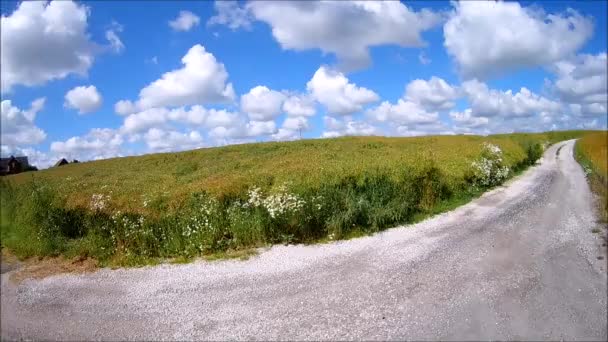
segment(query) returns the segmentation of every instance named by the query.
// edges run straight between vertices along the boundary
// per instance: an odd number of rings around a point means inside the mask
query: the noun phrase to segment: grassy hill
[[[373,232],[441,210],[467,200],[534,162],[540,155],[543,145],[581,136],[582,130],[533,134],[511,134],[487,136],[436,136],[407,138],[355,137],[249,144],[86,162],[6,177],[2,182],[2,245],[10,247],[20,256],[56,254],[84,254],[112,262],[138,263],[151,258],[190,256],[281,242],[303,242],[321,239],[346,237],[356,232]],[[495,146],[501,151],[495,155],[491,151]]]
[[[259,143],[200,149],[185,152],[153,154],[141,156],[118,158],[67,165],[38,172],[25,173],[8,177],[11,182],[19,184],[33,180],[40,180],[57,187],[60,191],[68,196],[68,203],[72,206],[88,206],[92,195],[99,193],[111,195],[114,209],[143,211],[142,201],[166,201],[170,204],[177,204],[194,192],[205,191],[215,196],[229,196],[241,193],[253,185],[265,186],[288,181],[295,187],[316,187],[327,182],[372,171],[397,172],[405,166],[416,168],[423,167],[425,163],[432,162],[444,173],[449,180],[457,183],[462,180],[471,163],[480,154],[483,141],[494,143],[503,150],[506,164],[512,167],[521,162],[526,156],[525,146],[536,142],[555,141],[563,136],[578,135],[577,131],[569,133],[497,135],[488,137],[474,136],[441,136],[398,138],[376,137],[350,137],[282,142]]]

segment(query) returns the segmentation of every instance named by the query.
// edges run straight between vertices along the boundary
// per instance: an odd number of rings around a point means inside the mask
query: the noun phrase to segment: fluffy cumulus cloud
[[[365,136],[381,134],[381,131],[376,127],[365,121],[355,120],[350,117],[335,118],[330,116],[325,116],[324,119],[325,130],[322,134],[322,137],[329,138],[343,136]]]
[[[115,105],[115,109],[120,110],[121,114],[126,115],[130,110],[137,109],[142,110],[155,107],[192,105],[210,103],[226,103],[234,100],[235,96],[232,84],[227,82],[228,74],[223,64],[217,61],[213,54],[207,52],[202,45],[197,44],[192,47],[181,60],[183,64],[182,68],[164,73],[162,77],[142,89],[139,94],[139,100],[135,103],[123,100]]]
[[[403,98],[399,99],[393,104],[388,101],[384,101],[378,106],[368,109],[366,112],[367,117],[377,122],[385,122],[402,127],[401,130],[405,130],[409,132],[413,127],[435,124],[439,121],[439,111],[450,109],[455,105],[454,101],[460,97],[461,93],[458,87],[451,86],[443,79],[436,77],[432,77],[428,80],[416,79],[407,85]],[[402,135],[402,131],[397,133]]]
[[[378,101],[379,97],[376,93],[363,87],[359,87],[349,81],[343,73],[331,69],[325,66],[321,66],[315,73],[312,78],[307,84],[307,88],[313,98],[327,108],[328,113],[335,115],[348,115],[362,110],[365,105]]]
[[[491,89],[484,83],[477,80],[471,80],[462,83],[462,90],[466,95],[471,106],[472,115],[486,117],[500,116],[508,118],[529,117],[542,113],[555,113],[561,110],[562,106],[560,103],[535,94],[523,86],[518,93],[513,94],[512,90],[502,91]]]
[[[283,93],[270,89],[264,86],[256,86],[241,97],[241,110],[247,114],[251,120],[266,121],[273,119],[281,113],[281,109],[285,96]]]
[[[443,79],[433,76],[429,81],[418,79],[411,82],[406,86],[405,98],[410,101],[421,105],[430,109],[443,110],[452,108],[455,105],[453,101],[459,97],[458,89],[450,85]]]
[[[162,152],[186,150],[203,147],[203,137],[199,132],[194,130],[189,132],[167,131],[157,128],[153,128],[144,133],[144,140],[151,151],[156,152]]]
[[[219,126],[210,130],[208,134],[216,143],[222,145],[232,143],[255,141],[255,138],[259,138],[267,136],[271,136],[278,133],[275,121],[248,121],[241,117],[236,117],[229,125]]]
[[[115,112],[120,115],[126,115],[134,113],[138,111],[138,109],[136,105],[132,102],[128,100],[121,100],[116,103],[115,102],[114,108]]]
[[[214,6],[217,14],[209,19],[207,23],[208,26],[219,25],[225,25],[234,30],[241,28],[247,29],[251,28],[252,15],[248,9],[243,7],[239,6],[238,0],[227,0],[223,1],[215,1]]]
[[[545,13],[537,7],[523,7],[517,2],[471,1],[462,1],[454,4],[455,8],[451,16],[444,26],[444,44],[449,54],[453,56],[463,74],[468,77],[486,78],[521,68],[545,65],[560,60],[577,51],[593,34],[593,21],[570,9],[563,13],[551,14]]]
[[[313,98],[308,95],[299,95],[295,94],[290,96],[284,101],[283,106],[283,111],[290,116],[299,116],[310,117],[316,115],[316,105]]]
[[[2,15],[1,22],[0,52],[2,69],[1,88],[2,92],[9,92],[16,85],[34,86],[43,84],[51,80],[64,78],[71,74],[85,75],[93,63],[96,51],[101,51],[101,46],[91,41],[87,29],[88,19],[90,11],[88,7],[69,1],[24,1],[19,4],[16,10],[9,15]],[[108,37],[111,46],[116,44],[119,40],[115,30],[111,30],[112,34]]]
[[[303,133],[311,129],[309,119],[316,114],[316,105],[314,99],[308,94],[295,94],[295,93],[288,96],[283,103],[282,109],[287,115],[279,129],[272,135],[272,139],[281,141],[294,140],[302,137]]]
[[[452,120],[458,128],[463,129],[466,131],[473,129],[476,129],[486,127],[489,123],[489,119],[486,117],[477,116],[473,116],[471,109],[467,109],[462,112],[453,111],[449,114]]]
[[[607,54],[604,52],[596,55],[583,54],[571,59],[565,60],[555,63],[553,68],[556,75],[556,80],[551,84],[551,88],[557,93],[561,100],[569,104],[573,114],[580,116],[585,116],[606,115],[607,110],[608,92],[608,73]]]
[[[153,128],[166,129],[172,124],[183,124],[190,127],[201,127],[211,129],[218,127],[225,127],[237,125],[241,125],[244,119],[243,116],[238,113],[225,110],[207,109],[200,105],[196,105],[189,108],[183,107],[170,109],[163,107],[148,109],[126,116],[120,130],[123,134],[130,135],[135,135]]]
[[[136,134],[155,127],[163,127],[168,121],[169,110],[165,108],[151,108],[127,116],[124,120],[123,124],[120,129],[121,132],[125,134]]]
[[[91,85],[92,86],[79,86],[72,89],[66,93],[65,98],[65,107],[71,108],[77,110],[78,110],[79,114],[84,114],[93,112],[97,110],[101,107],[102,103],[102,97],[95,86]]]
[[[210,24],[222,23],[234,29],[248,26],[252,17],[271,26],[273,36],[283,49],[298,50],[319,49],[325,53],[335,54],[345,69],[350,70],[367,66],[370,62],[369,48],[387,44],[405,47],[417,47],[426,45],[420,34],[440,23],[440,16],[428,10],[414,11],[398,1],[335,1],[319,2],[297,1],[251,1],[243,9],[234,3],[216,4],[218,15],[212,18]]]
[[[51,152],[57,159],[62,158],[84,160],[93,160],[109,158],[123,155],[121,148],[124,139],[118,131],[107,128],[95,128],[83,136],[78,136],[72,137],[64,141],[55,141],[51,143],[50,148]]]
[[[434,123],[439,119],[438,112],[430,112],[420,104],[410,101],[399,99],[396,104],[392,104],[387,101],[382,102],[380,105],[374,108],[370,109],[366,112],[367,116],[378,122],[391,122],[400,125],[425,124]]]
[[[178,17],[168,23],[171,28],[176,31],[188,31],[195,27],[199,25],[200,21],[199,17],[193,13],[189,11],[180,11]]]
[[[37,114],[44,108],[45,98],[40,98],[33,101],[28,110],[23,110],[13,106],[11,100],[3,100],[1,103],[0,140],[3,150],[8,151],[20,146],[37,144],[45,140],[46,134],[43,130],[36,126],[34,122]]]

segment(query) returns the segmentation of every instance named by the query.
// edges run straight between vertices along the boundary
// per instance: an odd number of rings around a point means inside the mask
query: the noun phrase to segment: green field
[[[138,264],[165,258],[191,257],[284,242],[308,242],[349,237],[357,234],[374,232],[402,223],[406,223],[466,201],[533,163],[547,144],[582,136],[582,130],[533,134],[513,134],[487,136],[437,136],[406,138],[351,137],[237,145],[180,152],[120,158],[74,164],[6,177],[2,181],[2,245],[22,257],[37,255],[88,255],[110,264]],[[486,164],[507,173],[500,175],[493,170],[486,174],[472,165],[487,157]],[[484,146],[485,142],[501,148],[500,157],[492,157]]]
[[[600,217],[604,223],[608,222],[608,131],[595,132],[584,135],[576,144],[576,153],[577,159],[584,169],[587,175],[591,188],[599,196],[598,204]]]

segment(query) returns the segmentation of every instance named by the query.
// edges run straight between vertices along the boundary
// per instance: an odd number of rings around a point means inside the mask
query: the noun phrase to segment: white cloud
[[[50,149],[56,158],[77,159],[81,161],[88,160],[95,160],[121,156],[122,154],[120,147],[123,143],[123,138],[117,131],[107,128],[96,128],[91,130],[84,136],[75,136],[70,138],[65,141],[55,141],[51,143]]]
[[[325,53],[332,53],[337,56],[344,69],[351,70],[367,66],[370,62],[369,47],[391,44],[404,47],[419,47],[425,45],[420,33],[431,28],[440,22],[440,16],[428,10],[416,12],[397,1],[335,1],[319,2],[297,1],[251,1],[247,6],[256,19],[264,22],[271,26],[273,35],[283,49],[298,50],[319,49]]]
[[[454,111],[449,114],[453,122],[458,125],[468,128],[479,128],[487,126],[490,120],[486,117],[482,117],[474,116],[473,117],[471,109],[467,109],[462,112],[458,112]]]
[[[3,100],[1,103],[0,138],[0,142],[4,149],[9,148],[13,148],[24,145],[34,145],[43,141],[46,137],[46,133],[34,124],[37,113],[43,109],[45,102],[45,98],[38,98],[31,103],[31,108],[25,111],[13,106],[11,100]]]
[[[411,82],[406,86],[405,99],[419,104],[431,110],[443,110],[451,108],[455,105],[453,101],[459,97],[458,89],[451,86],[442,79],[434,76],[428,81],[417,79]]]
[[[481,78],[499,75],[517,69],[550,64],[576,52],[593,34],[593,24],[590,18],[584,17],[571,9],[559,14],[547,14],[539,9],[529,7],[525,8],[516,2],[472,1],[454,2],[455,9],[450,18],[444,25],[444,44],[449,54],[453,56],[465,77],[476,77]]]
[[[340,119],[334,118],[330,116],[324,116],[325,131],[322,133],[322,137],[327,138],[343,136],[347,135],[352,136],[365,136],[382,134],[380,129],[364,121],[353,120],[351,117],[344,117]]]
[[[277,132],[276,125],[275,121],[269,120],[271,121],[250,121],[247,125],[247,136],[252,137],[267,135],[273,134]]]
[[[210,26],[219,24],[228,26],[230,29],[235,30],[240,28],[249,29],[251,28],[252,15],[247,8],[240,7],[237,0],[226,0],[222,1],[215,1],[214,6],[217,14],[208,20],[207,25]]]
[[[424,51],[421,51],[418,56],[418,58],[419,62],[423,65],[427,65],[431,63],[433,61],[425,55]]]
[[[153,128],[167,129],[168,125],[172,122],[184,124],[188,126],[203,127],[210,129],[220,127],[244,126],[246,122],[241,114],[225,110],[207,109],[199,105],[196,105],[189,108],[182,107],[170,109],[162,107],[151,108],[126,116],[120,131],[125,134],[130,135],[135,135]]]
[[[437,112],[429,112],[424,107],[417,103],[401,99],[400,98],[396,104],[392,104],[387,101],[382,102],[379,106],[369,109],[366,114],[370,117],[379,122],[391,122],[400,125],[423,124],[433,123],[438,121],[439,117]]]
[[[116,22],[112,22],[109,29],[106,30],[105,35],[110,45],[110,48],[116,53],[120,53],[126,48],[119,37],[118,38],[117,32],[122,32],[124,27]]]
[[[241,110],[247,114],[251,120],[266,121],[274,118],[281,113],[281,107],[286,96],[280,92],[272,90],[264,86],[256,86],[247,93],[241,96]]]
[[[84,114],[96,111],[101,107],[102,103],[102,97],[97,90],[95,86],[91,85],[92,86],[82,86],[76,87],[67,92],[65,96],[65,106],[69,108],[75,109],[79,111],[79,114]]]
[[[560,111],[562,107],[560,103],[548,99],[533,93],[523,86],[518,93],[513,94],[511,90],[505,91],[500,91],[491,89],[484,83],[474,80],[463,82],[461,89],[467,96],[471,106],[473,116],[493,117],[498,115],[504,117],[527,117],[544,112],[548,112],[552,113]]]
[[[295,140],[301,137],[302,133],[310,129],[308,117],[304,116],[287,116],[282,125],[272,137],[275,140],[283,141],[290,140]]]
[[[260,138],[278,133],[275,121],[271,120],[265,121],[248,121],[241,115],[234,115],[229,123],[221,126],[217,126],[208,132],[209,137],[213,139],[220,144],[240,143],[250,141],[254,138]]]
[[[137,106],[130,101],[128,100],[121,100],[116,103],[115,104],[114,108],[115,112],[121,115],[126,115],[131,114],[137,112]]]
[[[169,25],[173,30],[178,31],[188,31],[200,24],[200,18],[192,12],[188,11],[180,11],[178,16],[176,19],[169,21]]]
[[[194,130],[186,133],[171,130],[167,131],[156,128],[152,128],[144,134],[144,140],[151,152],[165,152],[187,150],[203,147],[203,139],[200,133]]]
[[[63,78],[72,73],[84,75],[92,64],[94,59],[94,43],[90,42],[87,30],[87,20],[90,10],[85,6],[69,1],[53,1],[48,3],[41,1],[25,1],[20,3],[16,10],[8,16],[2,16],[0,26],[2,27],[0,42],[2,73],[1,87],[3,92],[10,91],[13,86],[19,84],[29,86],[40,85],[50,80]]]
[[[282,128],[283,128],[295,131],[301,130],[305,130],[309,128],[308,121],[305,117],[287,117],[283,123]]]
[[[436,127],[432,126],[426,127],[422,126],[420,129],[415,126],[398,126],[397,129],[397,135],[405,137],[412,137],[434,135],[452,135],[456,133],[450,130],[440,130]],[[443,126],[442,129],[446,129]]]
[[[316,111],[314,99],[307,95],[291,95],[284,101],[283,106],[283,111],[290,116],[303,116],[310,117],[315,115]]]
[[[225,110],[218,110],[212,109],[207,111],[207,116],[205,121],[205,125],[207,128],[224,127],[228,127],[234,125],[237,123],[241,123],[242,119],[239,113],[232,112]]]
[[[165,123],[169,120],[169,111],[165,108],[150,108],[137,113],[131,114],[126,117],[121,128],[121,132],[127,134],[134,134],[142,132],[152,128],[164,127]]]
[[[297,140],[299,137],[299,132],[297,131],[287,129],[283,128],[279,128],[276,133],[272,135],[272,139],[278,141],[288,141]]]
[[[594,55],[584,54],[572,59],[561,61],[555,64],[554,69],[557,79],[549,86],[555,91],[562,101],[570,104],[574,114],[581,116],[589,116],[605,114],[608,100],[608,73],[607,56],[605,52]]]
[[[307,84],[307,89],[316,100],[325,106],[330,114],[341,115],[348,115],[362,110],[363,106],[378,100],[379,96],[371,90],[349,83],[348,79],[340,72],[332,70],[322,65],[315,73],[312,78]]]
[[[234,100],[235,94],[231,83],[227,83],[228,74],[223,64],[218,62],[215,57],[202,46],[198,44],[192,47],[181,60],[184,66],[180,69],[174,70],[163,74],[161,78],[151,83],[140,91],[139,99],[135,105],[139,109],[168,106],[179,106],[212,103],[226,103]]]

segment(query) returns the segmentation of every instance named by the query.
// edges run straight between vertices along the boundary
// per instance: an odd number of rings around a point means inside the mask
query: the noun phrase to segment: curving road
[[[590,232],[596,225],[592,209],[592,197],[580,167],[573,158],[574,141],[566,141],[553,146],[546,152],[540,164],[508,184],[458,209],[412,226],[396,228],[370,237],[315,246],[276,246],[247,261],[198,262],[186,265],[165,265],[138,269],[104,270],[84,275],[62,275],[39,280],[28,280],[17,286],[8,281],[9,273],[2,274],[1,282],[1,339],[25,339],[181,340],[185,339],[296,340],[435,340],[439,339],[464,340],[607,340],[606,259],[598,260],[606,252],[598,235]]]

